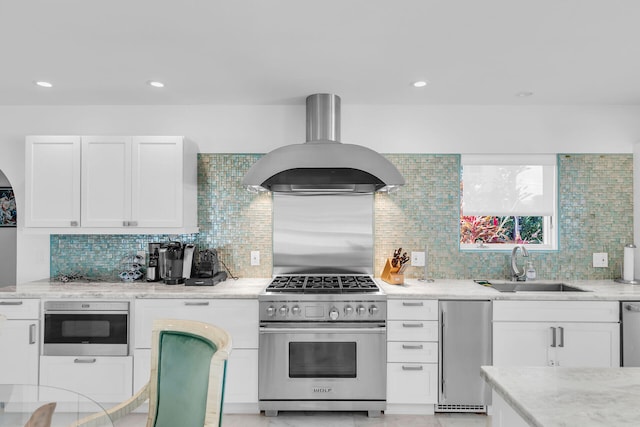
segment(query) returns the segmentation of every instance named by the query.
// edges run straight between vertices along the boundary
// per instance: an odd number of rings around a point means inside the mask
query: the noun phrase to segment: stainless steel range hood
[[[405,184],[405,180],[393,164],[377,152],[363,146],[340,143],[340,99],[337,95],[327,94],[314,94],[306,98],[307,123],[305,143],[288,145],[272,151],[256,162],[248,171],[243,180],[243,184],[248,190],[257,191],[316,193],[341,193],[345,192],[368,193],[379,191],[390,191]]]

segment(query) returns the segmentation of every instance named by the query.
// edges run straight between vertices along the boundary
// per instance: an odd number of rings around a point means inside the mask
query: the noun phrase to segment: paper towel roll
[[[633,281],[635,276],[634,271],[634,254],[636,249],[635,245],[630,244],[625,246],[624,249],[623,274],[623,280],[628,281]]]

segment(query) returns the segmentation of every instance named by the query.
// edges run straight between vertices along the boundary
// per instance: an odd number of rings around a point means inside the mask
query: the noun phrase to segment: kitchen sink
[[[536,283],[518,282],[506,282],[490,282],[491,287],[501,292],[585,292],[587,291],[563,283],[555,282]]]

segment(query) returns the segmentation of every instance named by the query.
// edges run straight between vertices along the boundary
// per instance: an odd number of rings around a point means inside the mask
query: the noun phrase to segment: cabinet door
[[[225,403],[253,403],[258,402],[258,349],[234,349],[230,354],[226,370],[225,391]]]
[[[557,332],[557,357],[559,366],[572,367],[620,367],[620,325],[616,323],[563,323],[558,325]]]
[[[82,160],[81,203],[82,227],[122,227],[127,225],[131,215],[131,137],[103,137],[93,136],[91,137],[82,137]]]
[[[31,136],[26,138],[25,169],[25,196],[24,219],[26,227],[80,227],[80,137],[74,136]]]
[[[40,361],[40,384],[76,391],[100,403],[110,403],[121,402],[132,396],[132,357],[128,356],[118,357],[92,357],[84,356],[80,357],[66,356],[41,356]]]
[[[3,322],[0,326],[0,384],[38,384],[38,320],[9,320]]]
[[[225,405],[230,404],[254,404],[258,402],[258,349],[238,349],[234,348],[229,357],[226,370],[225,391]],[[136,349],[134,353],[134,372],[133,391],[136,392],[149,381],[150,369],[151,349]],[[227,406],[225,412],[234,409]]]
[[[182,227],[183,221],[183,137],[133,137],[132,142],[132,225],[140,227]]]
[[[554,363],[556,347],[552,347],[553,341],[553,331],[551,327],[557,326],[553,323],[493,322],[493,366],[548,366]]]
[[[438,399],[437,378],[438,380],[438,364],[396,363],[387,363],[387,402],[390,404],[432,404],[437,403]]]

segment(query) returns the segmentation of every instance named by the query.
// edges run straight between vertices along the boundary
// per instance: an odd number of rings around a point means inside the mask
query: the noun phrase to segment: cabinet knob
[[[77,227],[79,225],[78,221],[71,221],[70,224],[70,226],[75,227]]]

